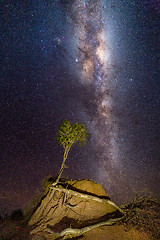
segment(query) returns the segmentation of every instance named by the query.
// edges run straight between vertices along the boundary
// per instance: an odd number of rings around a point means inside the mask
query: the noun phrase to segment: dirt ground
[[[145,232],[141,232],[135,229],[128,230],[126,231],[125,227],[121,225],[116,225],[112,226],[107,226],[99,227],[90,231],[86,233],[82,236],[75,239],[84,240],[158,240],[153,238],[146,233]],[[32,240],[32,238],[29,233],[30,229],[28,226],[24,226],[19,224],[19,223],[7,221],[8,222],[1,223],[0,226],[0,240]],[[44,239],[47,240],[49,239]]]
[[[106,226],[100,227],[91,231],[87,233],[81,238],[79,239],[84,240],[152,240],[154,239],[150,236],[146,234],[148,233],[137,231],[139,230],[132,229],[128,231],[127,232],[123,226],[113,225],[115,226]]]

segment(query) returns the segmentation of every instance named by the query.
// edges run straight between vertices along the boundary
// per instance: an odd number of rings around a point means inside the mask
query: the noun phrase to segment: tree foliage
[[[81,124],[77,122],[75,124],[71,124],[70,121],[66,120],[64,120],[58,132],[57,139],[59,144],[65,149],[70,147],[75,143],[78,141],[81,143],[86,143],[86,139],[88,135],[88,132],[85,126],[85,124]]]
[[[85,124],[81,124],[77,122],[75,124],[71,124],[71,122],[67,120],[64,120],[60,126],[59,129],[57,136],[57,140],[58,142],[64,149],[63,161],[57,178],[56,183],[58,183],[65,166],[65,162],[68,156],[68,154],[72,145],[79,141],[81,144],[85,144],[87,140],[88,132],[88,131],[85,126]]]

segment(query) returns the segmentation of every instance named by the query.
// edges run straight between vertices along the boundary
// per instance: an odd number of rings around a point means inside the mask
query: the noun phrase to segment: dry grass
[[[152,235],[153,239],[160,239],[160,198],[155,199],[149,195],[141,196],[137,194],[131,203],[120,206],[125,213],[125,217],[123,219],[122,223],[125,225],[126,229],[130,229],[134,227],[135,228],[141,231],[146,232]]]

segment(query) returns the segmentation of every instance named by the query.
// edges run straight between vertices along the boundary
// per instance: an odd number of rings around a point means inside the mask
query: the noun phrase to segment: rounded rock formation
[[[61,231],[68,227],[72,224],[72,226],[77,228],[86,226],[90,224],[96,223],[100,220],[104,219],[104,220],[116,217],[122,215],[121,211],[114,203],[110,201],[109,197],[106,193],[102,186],[90,180],[73,180],[75,181],[61,179],[61,182],[56,185],[50,186],[50,190],[42,200],[39,206],[30,219],[29,224],[33,226],[33,229],[31,233],[36,237],[32,239],[37,239],[36,236],[40,238],[40,236],[46,237],[48,228],[54,231]]]

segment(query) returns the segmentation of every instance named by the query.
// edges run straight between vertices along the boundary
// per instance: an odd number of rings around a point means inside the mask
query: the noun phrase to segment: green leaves
[[[71,124],[70,121],[66,120],[64,120],[60,126],[59,129],[57,136],[58,143],[64,148],[64,150],[63,161],[57,178],[55,184],[57,184],[58,183],[63,171],[65,167],[65,163],[68,156],[68,154],[72,145],[78,141],[81,143],[86,143],[86,140],[88,135],[88,131],[85,126],[85,124],[81,124],[77,122],[75,124]]]
[[[59,129],[57,137],[58,143],[65,149],[66,147],[70,147],[75,143],[78,141],[81,143],[86,143],[87,138],[88,134],[88,130],[86,129],[85,124],[81,124],[77,122],[75,124],[71,124],[70,121],[66,120],[65,119]]]

